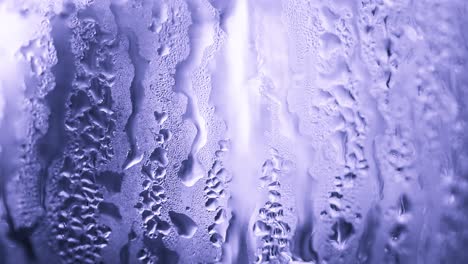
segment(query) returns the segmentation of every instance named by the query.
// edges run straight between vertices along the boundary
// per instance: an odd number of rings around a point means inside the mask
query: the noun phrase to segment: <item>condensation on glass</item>
[[[248,263],[399,264],[466,263],[468,256],[468,73],[468,6],[464,0],[158,0],[20,0],[2,0],[0,10],[0,263]]]

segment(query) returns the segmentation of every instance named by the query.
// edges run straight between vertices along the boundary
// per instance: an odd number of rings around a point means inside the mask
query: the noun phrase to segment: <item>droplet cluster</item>
[[[258,211],[258,217],[253,226],[253,233],[257,238],[256,263],[285,263],[291,261],[291,258],[289,250],[290,244],[291,229],[289,225],[284,219],[285,214],[283,205],[281,203],[281,186],[280,182],[285,170],[289,167],[290,162],[281,157],[277,151],[273,149],[271,158],[265,161],[262,167],[262,176],[260,180],[267,193],[267,201]]]
[[[50,202],[50,211],[52,243],[56,248],[64,263],[95,263],[99,261],[101,250],[107,246],[111,230],[108,226],[99,223],[99,215],[98,206],[104,199],[100,186],[95,182],[100,167],[110,160],[113,155],[113,150],[110,144],[115,125],[112,107],[111,91],[114,79],[112,64],[112,50],[114,43],[114,36],[107,32],[103,31],[96,20],[89,18],[84,18],[77,21],[72,27],[72,49],[76,61],[75,66],[76,72],[66,104],[67,108],[65,120],[66,135],[69,141],[61,159],[56,164],[50,171],[53,189],[51,190],[52,198]]]
[[[229,173],[223,166],[221,159],[229,149],[229,141],[225,140],[221,140],[219,143],[219,148],[215,153],[216,158],[212,166],[208,172],[208,176],[205,182],[206,186],[204,189],[205,195],[205,207],[208,212],[215,212],[214,222],[208,228],[210,242],[217,247],[221,247],[226,238],[227,221],[228,213],[222,205],[222,199],[226,198],[226,189],[230,180],[231,175]]]

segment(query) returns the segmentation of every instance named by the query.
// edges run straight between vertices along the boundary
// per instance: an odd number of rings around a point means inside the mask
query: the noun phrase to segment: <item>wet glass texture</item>
[[[464,0],[67,0],[0,0],[0,264],[48,263],[146,263],[241,263],[390,264],[468,264],[468,2]]]

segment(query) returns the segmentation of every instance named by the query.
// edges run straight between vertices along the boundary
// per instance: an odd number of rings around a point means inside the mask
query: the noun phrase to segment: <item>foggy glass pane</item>
[[[468,264],[468,4],[463,0],[0,0],[0,264],[46,263],[189,263],[442,264]]]

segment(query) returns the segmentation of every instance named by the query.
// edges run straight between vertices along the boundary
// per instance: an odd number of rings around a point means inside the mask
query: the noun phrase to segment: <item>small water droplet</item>
[[[169,216],[176,229],[177,233],[182,237],[187,238],[192,238],[193,236],[196,232],[198,228],[198,226],[190,217],[185,214],[179,213],[177,213],[173,211],[169,211]]]

